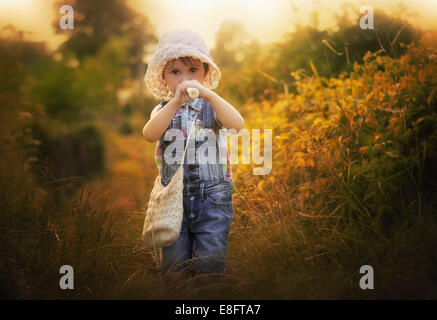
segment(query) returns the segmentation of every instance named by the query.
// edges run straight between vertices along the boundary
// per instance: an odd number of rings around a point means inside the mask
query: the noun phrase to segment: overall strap
[[[212,108],[210,104],[206,99],[205,102],[203,105],[203,127],[206,128],[215,128],[216,125],[215,122],[214,110]]]
[[[189,142],[189,140],[191,136],[191,134],[194,128],[195,121],[197,117],[198,113],[198,111],[197,111],[194,118],[191,126],[190,131],[187,137],[187,140],[185,146],[184,153],[183,153],[181,165],[184,163],[185,156],[186,152]]]

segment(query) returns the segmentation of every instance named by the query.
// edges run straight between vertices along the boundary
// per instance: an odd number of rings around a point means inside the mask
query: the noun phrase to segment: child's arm
[[[152,143],[158,140],[162,135],[165,131],[169,124],[173,116],[179,107],[179,103],[174,99],[172,99],[162,108],[158,112],[159,105],[155,107],[151,113],[150,120],[146,124],[143,129],[143,136],[147,141]]]
[[[184,81],[178,84],[174,98],[169,101],[165,106],[158,111],[157,110],[159,106],[155,107],[151,114],[150,120],[146,124],[143,129],[143,135],[148,142],[154,142],[158,140],[165,131],[169,124],[172,118],[175,113],[183,103],[187,100],[191,100],[186,90],[187,90],[186,81]]]
[[[244,123],[245,123],[244,119],[238,111],[229,103],[212,90],[207,90],[205,97],[206,100],[208,100],[215,112],[217,120],[227,129],[233,129],[237,130],[237,132],[244,128]]]
[[[196,80],[186,80],[180,83],[181,91],[182,89],[184,93],[188,87],[197,88],[199,91],[199,96],[204,98],[209,101],[216,114],[217,120],[227,129],[233,129],[237,130],[237,132],[244,128],[244,119],[238,111],[229,103],[213,91],[210,89],[205,87]]]

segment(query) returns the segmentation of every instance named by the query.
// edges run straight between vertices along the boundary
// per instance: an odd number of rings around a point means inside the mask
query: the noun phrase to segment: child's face
[[[188,62],[186,66],[179,57],[178,59],[174,59],[168,62],[163,72],[164,78],[174,96],[176,92],[177,87],[180,82],[187,80],[197,80],[201,85],[204,82],[206,75],[204,67],[202,61],[192,59],[192,63]]]

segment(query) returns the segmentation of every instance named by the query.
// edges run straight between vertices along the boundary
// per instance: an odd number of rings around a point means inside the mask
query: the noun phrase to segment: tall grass
[[[1,240],[2,256],[0,268],[2,295],[5,298],[22,299],[64,299],[127,298],[133,295],[139,298],[156,298],[160,281],[156,274],[152,260],[139,241],[142,219],[132,208],[117,207],[112,204],[118,193],[117,188],[109,185],[104,179],[93,188],[83,186],[79,196],[53,203],[50,191],[37,186],[24,158],[13,153],[4,155],[1,159],[1,195],[0,199],[2,236]],[[62,265],[71,265],[74,270],[74,290],[61,290],[59,284],[61,276],[59,270]]]

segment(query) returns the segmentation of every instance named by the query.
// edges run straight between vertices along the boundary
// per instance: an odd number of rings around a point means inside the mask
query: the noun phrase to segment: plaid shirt
[[[193,127],[193,131],[191,139],[199,135],[199,129],[203,128],[203,105],[208,102],[204,98],[199,98],[194,100],[191,104],[187,102],[176,111],[172,119],[174,124],[173,128],[176,128],[182,131],[185,139],[187,138],[187,127],[190,128],[196,112],[198,112],[195,125]],[[226,154],[226,163],[211,164],[221,166],[225,180],[229,182],[232,178],[231,166],[229,158],[229,154],[227,149],[226,136],[228,132],[216,118],[216,114],[214,110],[214,117],[216,120],[216,128],[213,130],[218,133],[217,138],[218,154]],[[155,160],[160,174],[162,177],[162,157],[163,151],[160,144],[161,138],[157,142],[155,152]],[[177,116],[181,116],[181,122],[174,121]],[[162,104],[157,106],[159,110],[162,106]],[[188,109],[189,111],[189,117],[188,114]]]

